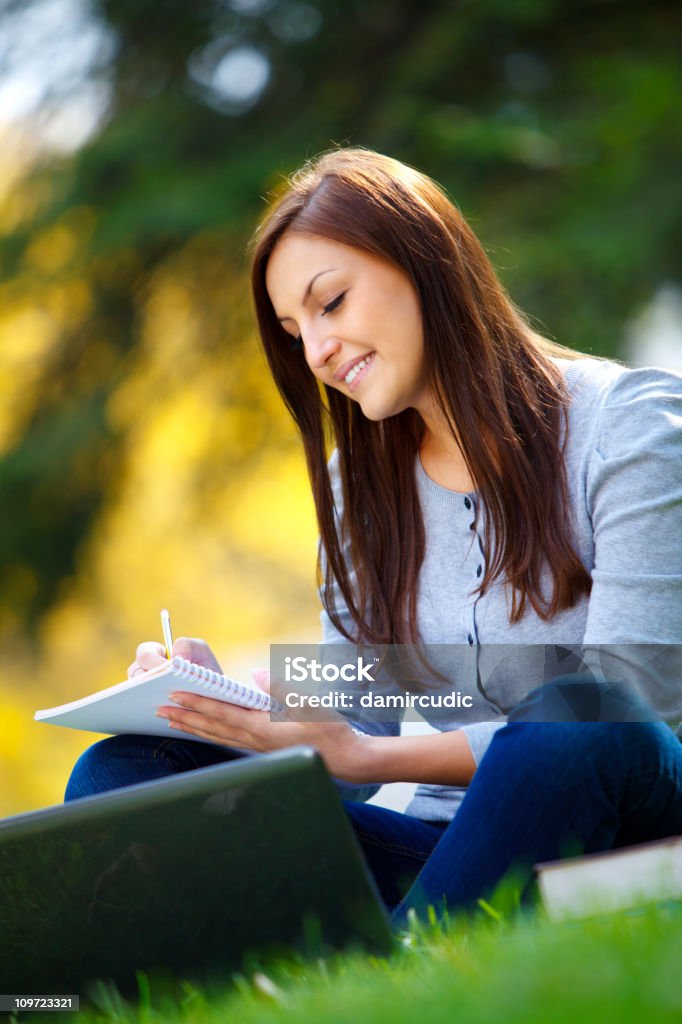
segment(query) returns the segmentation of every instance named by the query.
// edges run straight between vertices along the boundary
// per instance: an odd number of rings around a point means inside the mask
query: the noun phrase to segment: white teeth
[[[352,382],[359,372],[371,361],[373,354],[362,359],[359,363],[355,364],[344,378],[345,383],[348,385]]]

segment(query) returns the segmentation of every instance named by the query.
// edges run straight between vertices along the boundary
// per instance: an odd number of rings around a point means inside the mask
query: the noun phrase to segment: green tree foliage
[[[149,297],[158,276],[184,260],[188,299],[200,326],[181,364],[189,387],[195,366],[210,357],[225,368],[224,408],[243,407],[259,445],[281,443],[279,424],[266,415],[262,374],[246,375],[243,389],[230,384],[229,364],[255,356],[246,295],[244,247],[269,191],[303,159],[335,143],[366,144],[412,163],[438,178],[472,221],[514,297],[554,338],[587,351],[618,356],[623,324],[664,279],[679,279],[680,196],[675,176],[681,159],[678,104],[682,74],[675,49],[682,15],[674,4],[575,0],[270,0],[92,0],[93,10],[112,30],[118,43],[110,66],[97,73],[112,86],[110,110],[100,132],[76,154],[41,162],[20,185],[33,198],[1,243],[4,308],[40,309],[51,320],[50,339],[22,392],[0,459],[0,604],[30,627],[53,605],[119,483],[132,440],[125,422],[110,414],[111,399],[136,366]],[[209,489],[216,473],[237,472],[254,455],[253,443],[214,451],[197,468],[197,486]],[[249,56],[241,76],[259,69],[268,81],[250,100],[226,58]],[[220,300],[222,280],[231,301]]]

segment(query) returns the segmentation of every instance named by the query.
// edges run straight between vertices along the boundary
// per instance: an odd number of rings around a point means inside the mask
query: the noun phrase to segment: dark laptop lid
[[[319,756],[310,748],[301,747],[266,755],[256,755],[0,821],[0,993],[83,993],[87,979],[113,980],[124,991],[135,989],[135,970],[201,979],[241,967],[249,951],[261,955],[292,948],[314,954],[355,943],[384,953],[392,947],[388,921],[334,786]]]

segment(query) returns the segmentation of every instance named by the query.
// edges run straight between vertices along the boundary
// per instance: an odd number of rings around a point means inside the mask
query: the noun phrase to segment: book
[[[549,916],[556,920],[579,918],[628,909],[648,903],[682,899],[682,835],[610,851],[535,865],[541,896]]]
[[[129,733],[147,735],[169,736],[201,742],[211,742],[200,737],[170,732],[167,720],[156,718],[156,712],[161,705],[174,706],[168,695],[175,690],[198,693],[229,703],[253,709],[271,711],[281,710],[282,705],[259,687],[234,680],[217,672],[176,656],[158,668],[69,703],[35,712],[33,720],[97,733],[116,734]]]

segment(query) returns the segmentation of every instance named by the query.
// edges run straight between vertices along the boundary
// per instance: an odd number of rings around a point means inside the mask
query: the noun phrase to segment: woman
[[[355,731],[346,720],[272,722],[267,714],[233,707],[197,696],[178,695],[182,708],[160,708],[173,730],[213,740],[214,746],[131,737],[106,739],[82,755],[68,786],[66,799],[234,757],[233,748],[265,752],[300,742],[315,745],[348,797],[345,805],[387,905],[401,925],[409,909],[468,907],[490,892],[511,868],[526,885],[534,861],[556,859],[572,842],[587,853],[682,832],[682,745],[663,721],[680,715],[678,645],[682,634],[681,447],[682,378],[662,369],[633,370],[566,350],[534,332],[503,290],[468,223],[435,184],[417,171],[377,153],[351,149],[329,152],[297,174],[254,238],[252,284],[260,333],[273,376],[303,438],[321,535],[324,642],[418,645],[425,666],[452,677],[453,664],[438,664],[439,651],[475,671],[487,721],[472,722],[461,711],[439,721],[436,735],[398,736],[396,724],[366,721]],[[361,802],[377,784],[400,780],[422,784],[405,815]],[[164,657],[160,644],[142,644],[128,674],[149,670]],[[203,642],[184,639],[174,651],[214,668],[216,660]],[[548,649],[566,652],[568,673],[535,663]]]

